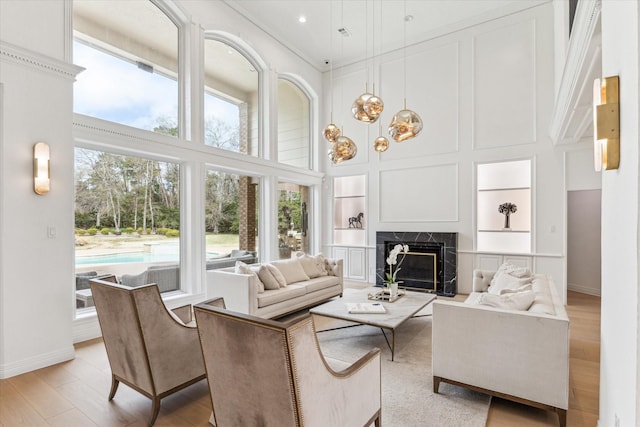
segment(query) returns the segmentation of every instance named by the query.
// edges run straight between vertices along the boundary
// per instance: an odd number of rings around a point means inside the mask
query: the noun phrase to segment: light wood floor
[[[0,427],[30,426],[88,427],[93,426],[146,426],[151,406],[150,400],[121,384],[115,398],[110,404],[106,399],[110,386],[110,369],[102,341],[98,339],[76,344],[76,358],[70,361],[0,381]],[[569,292],[567,310],[571,319],[570,400],[567,424],[571,427],[596,427],[598,416],[600,323],[600,298]],[[207,426],[210,413],[210,403],[205,380],[164,399],[156,426]],[[557,417],[553,413],[493,398],[487,423],[489,427],[512,427],[557,426]]]

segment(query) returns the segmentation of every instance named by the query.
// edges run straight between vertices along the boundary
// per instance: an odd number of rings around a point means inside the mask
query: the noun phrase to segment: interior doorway
[[[567,196],[567,284],[569,290],[597,296],[601,296],[601,189],[591,190],[568,191]]]

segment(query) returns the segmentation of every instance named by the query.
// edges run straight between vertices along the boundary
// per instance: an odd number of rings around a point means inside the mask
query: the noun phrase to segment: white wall
[[[87,141],[100,132],[101,125],[73,128],[72,100],[74,75],[80,70],[68,63],[70,28],[66,25],[70,17],[69,0],[1,0],[0,5],[0,379],[74,358],[73,337],[80,335],[86,338],[99,331],[95,317],[74,320],[74,235],[73,231],[74,137]],[[203,43],[193,36],[208,30],[227,31],[242,38],[268,65],[262,94],[268,106],[275,95],[276,71],[300,77],[309,93],[321,93],[321,74],[312,67],[244,19],[222,2],[200,1],[182,1],[178,3],[193,20],[187,35],[191,52],[195,54]],[[241,160],[214,155],[189,144],[168,143],[157,149],[172,157],[183,159],[196,178],[203,171],[205,162],[212,164],[222,163],[229,168],[244,168],[265,176],[264,185],[274,189],[278,178],[296,179],[307,185],[320,185],[321,176],[317,171],[302,172],[259,159]],[[33,143],[44,140],[51,145],[52,171],[51,192],[43,197],[33,193],[32,162]],[[127,146],[133,139],[141,152],[149,148],[138,130],[130,135],[107,130],[100,135],[109,144]],[[203,289],[204,271],[198,275],[198,268],[186,269],[192,289]],[[184,225],[186,233],[198,229],[204,211],[194,214],[192,210]],[[205,247],[199,239],[192,237],[189,252],[195,259]],[[260,135],[263,141],[272,142],[276,136],[264,125],[266,135]],[[265,223],[276,225],[272,215],[264,214]],[[275,116],[266,114],[262,120],[275,122]],[[188,199],[190,206],[201,206],[198,200]],[[265,189],[265,195],[276,204],[276,199]],[[196,104],[200,91],[196,90],[192,94]],[[187,267],[199,266],[190,259]]]
[[[376,58],[376,70],[368,73],[379,77],[375,83],[385,104],[385,109],[379,122],[372,125],[360,123],[350,116],[351,103],[362,91],[367,73],[366,64],[360,63],[333,71],[333,101],[326,95],[325,125],[332,109],[334,120],[359,146],[356,158],[336,166],[327,164],[329,175],[368,174],[368,244],[375,246],[375,231],[446,231],[459,233],[458,282],[459,292],[470,292],[472,269],[488,263],[498,264],[513,254],[478,253],[475,246],[475,164],[485,162],[531,159],[533,167],[532,255],[517,255],[517,260],[537,271],[553,274],[561,296],[566,294],[564,243],[565,221],[564,152],[554,147],[547,134],[554,100],[555,75],[553,3],[547,3],[532,9],[490,21],[422,43],[406,47],[407,107],[419,113],[425,127],[418,137],[400,144],[392,140],[387,152],[376,154],[372,148],[373,141],[380,133],[384,134],[393,114],[402,108],[404,63],[402,51]],[[374,281],[375,251],[369,249],[369,280]],[[330,86],[328,72],[324,84]]]
[[[567,195],[567,271],[568,289],[592,295],[600,295],[601,289],[601,190],[582,190],[580,191],[569,191]]]
[[[620,165],[618,170],[602,172],[602,290],[600,376],[600,388],[599,427],[635,426],[640,425],[640,347],[639,224],[639,173],[640,153],[638,148],[640,109],[639,69],[640,7],[637,1],[603,1],[601,14],[602,34],[602,76],[620,75]]]
[[[29,50],[17,52],[9,45],[0,45],[4,52],[12,51],[15,55],[3,55],[0,59],[0,81],[2,85],[0,151],[0,287],[2,294],[0,301],[1,334],[0,357],[0,378],[73,357],[71,326],[73,312],[71,287],[73,266],[73,218],[71,214],[73,187],[73,155],[71,145],[71,130],[72,86],[75,70],[64,62],[64,27],[60,24],[64,15],[62,2],[0,2],[0,35],[3,43],[20,43]],[[51,153],[51,193],[40,197],[33,192],[32,166],[33,144],[38,141],[48,142]],[[59,16],[58,27],[49,23]],[[24,25],[16,21],[30,22]]]

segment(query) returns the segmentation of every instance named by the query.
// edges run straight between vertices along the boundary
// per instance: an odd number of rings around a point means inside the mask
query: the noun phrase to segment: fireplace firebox
[[[376,282],[377,286],[382,286],[382,279],[388,270],[386,262],[389,253],[396,244],[405,244],[409,246],[409,250],[406,254],[398,272],[396,278],[401,283],[399,287],[417,291],[432,292],[445,296],[454,296],[457,292],[456,280],[457,276],[457,233],[398,232],[377,232],[376,243],[376,267],[377,277]],[[399,254],[398,261],[402,258],[404,254]]]

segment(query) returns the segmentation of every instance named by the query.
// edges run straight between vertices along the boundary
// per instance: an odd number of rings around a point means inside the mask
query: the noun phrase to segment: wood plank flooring
[[[151,401],[121,383],[114,401],[108,402],[107,397],[110,386],[110,369],[101,338],[76,344],[76,359],[0,381],[0,427],[29,426],[46,426],[67,427],[118,426],[141,427],[146,425],[151,409]],[[568,427],[596,427],[598,416],[600,321],[600,298],[569,291],[567,311],[571,320],[570,333],[571,340],[570,355],[570,408],[568,414]],[[211,408],[207,385],[205,380],[164,399],[156,426],[207,426]],[[523,427],[558,426],[557,416],[552,413],[494,398],[489,413],[487,427]]]

